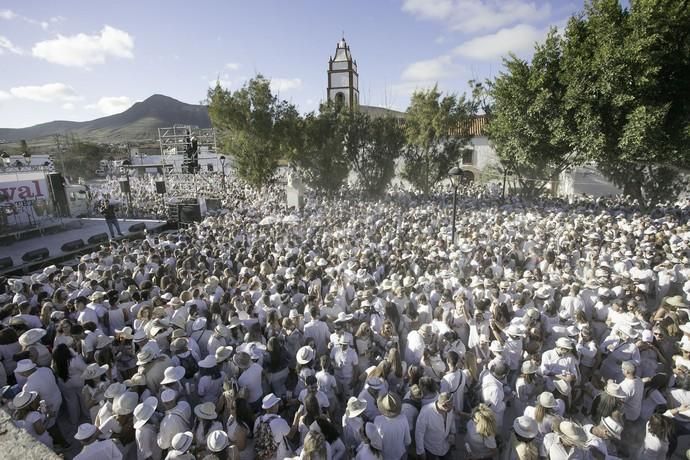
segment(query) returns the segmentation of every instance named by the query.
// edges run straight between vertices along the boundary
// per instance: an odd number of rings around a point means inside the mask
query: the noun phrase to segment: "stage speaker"
[[[0,258],[0,269],[4,269],[9,268],[13,266],[13,261],[11,257],[3,257],[5,258]]]
[[[156,192],[158,194],[165,194],[166,192],[166,186],[164,181],[157,181],[155,182]]]
[[[109,237],[107,233],[99,233],[88,238],[87,242],[90,244],[98,244],[100,243],[109,241]]]
[[[26,262],[31,262],[43,260],[49,258],[49,250],[46,248],[41,248],[27,252],[22,256],[22,260]]]
[[[76,251],[84,247],[85,245],[84,241],[82,239],[78,239],[66,243],[61,246],[61,250],[64,252],[69,252]]]
[[[131,192],[129,179],[119,180],[120,186],[120,191],[124,194],[130,194]]]
[[[49,186],[53,193],[53,202],[56,214],[61,217],[69,217],[69,207],[64,185],[64,179],[60,173],[51,173],[46,176],[49,183]]]
[[[135,233],[142,232],[147,229],[145,223],[141,222],[141,223],[134,224],[129,227],[128,231],[131,233]]]
[[[179,205],[179,222],[187,223],[194,222],[201,222],[201,212],[199,204],[185,204],[183,205]]]

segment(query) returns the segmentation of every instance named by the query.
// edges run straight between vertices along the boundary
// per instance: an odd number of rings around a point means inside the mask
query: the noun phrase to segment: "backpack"
[[[196,373],[198,372],[199,368],[198,364],[190,352],[186,357],[178,357],[180,364],[185,370],[185,378],[189,379],[193,378]]]
[[[254,434],[254,447],[257,460],[265,460],[272,459],[275,455],[278,449],[278,445],[276,442],[270,427],[270,422],[275,416],[265,416],[261,418],[258,427]]]

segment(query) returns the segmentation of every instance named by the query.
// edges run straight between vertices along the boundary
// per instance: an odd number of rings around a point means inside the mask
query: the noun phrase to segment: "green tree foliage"
[[[648,205],[673,196],[680,179],[677,167],[686,168],[690,165],[690,79],[690,2],[683,0],[650,1],[640,0],[630,2],[630,10],[624,10],[617,0],[595,0],[586,4],[584,15],[571,19],[566,30],[567,45],[564,51],[565,73],[568,107],[575,119],[572,136],[574,146],[598,164],[599,168],[628,194]]]
[[[561,77],[561,40],[555,30],[551,30],[544,44],[537,46],[531,64],[513,55],[504,60],[504,69],[494,81],[488,84],[493,104],[488,132],[503,166],[514,175],[523,194],[532,195],[540,193],[547,184],[564,170],[574,164],[578,159],[569,143],[568,128],[571,124],[564,109],[564,97],[566,90]]]
[[[351,169],[356,174],[358,185],[364,192],[370,195],[380,195],[386,190],[395,174],[395,161],[399,157],[404,144],[404,138],[402,129],[398,120],[392,117],[381,117],[373,118],[363,112],[346,110],[341,113],[340,126],[344,133],[343,137],[344,155]]]
[[[327,192],[336,192],[348,178],[349,166],[343,154],[343,134],[339,122],[339,108],[332,104],[323,104],[318,115],[311,113],[304,118],[303,129],[303,145],[299,153],[292,158],[307,183],[313,188]]]
[[[20,149],[21,153],[25,156],[29,156],[29,148],[26,140],[22,139],[20,142]]]
[[[436,184],[447,176],[447,172],[456,164],[465,150],[470,138],[469,133],[462,129],[469,123],[472,112],[472,104],[463,98],[452,95],[443,95],[435,86],[429,90],[418,91],[413,94],[407,115],[404,131],[406,143],[403,150],[404,164],[402,176],[418,189],[428,194]]]
[[[294,157],[301,142],[301,119],[294,105],[279,99],[271,92],[270,81],[259,74],[250,80],[240,89],[234,92],[224,89],[218,84],[208,92],[209,113],[213,126],[217,129],[222,150],[233,156],[239,176],[246,180],[255,187],[261,187],[271,180],[281,159],[288,159]]]

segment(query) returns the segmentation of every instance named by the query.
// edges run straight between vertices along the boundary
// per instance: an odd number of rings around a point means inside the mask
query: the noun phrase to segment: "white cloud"
[[[521,22],[536,22],[550,17],[551,7],[548,2],[519,0],[403,0],[403,10],[419,18],[442,22],[446,24],[450,29],[467,33],[495,30],[508,25]]]
[[[452,57],[448,55],[444,55],[434,58],[415,62],[407,66],[403,71],[401,78],[406,81],[418,82],[429,81],[436,81],[458,75],[463,69],[454,63]]]
[[[62,104],[62,107],[64,110],[71,111],[75,109],[75,105],[72,103],[68,103],[70,102]]]
[[[6,51],[15,54],[23,54],[23,51],[18,47],[13,44],[10,40],[3,36],[0,36],[0,55],[4,54]]]
[[[103,114],[110,115],[123,112],[132,106],[133,102],[128,96],[120,96],[118,97],[101,97],[97,103],[84,106],[88,109],[99,109]]]
[[[50,83],[39,86],[28,86],[14,87],[10,89],[10,94],[15,97],[34,101],[43,102],[68,101],[74,101],[82,99],[72,87],[61,83]]]
[[[12,98],[12,95],[9,93],[5,91],[0,90],[0,101],[2,101],[7,100]]]
[[[240,68],[240,64],[235,62],[230,62],[225,65],[225,68],[232,71],[237,70]]]
[[[506,55],[511,52],[518,54],[525,51],[533,50],[535,42],[542,41],[549,29],[539,29],[529,25],[521,24],[513,27],[502,29],[495,33],[481,36],[468,40],[455,48],[454,52],[458,55],[467,58],[478,60],[486,60],[491,61]]]
[[[4,9],[6,10],[0,10],[0,19],[11,20],[17,17],[17,14],[12,11],[8,9]]]
[[[82,33],[68,37],[60,35],[55,39],[39,42],[33,47],[32,52],[34,56],[60,65],[87,68],[92,65],[105,63],[107,57],[133,58],[134,38],[126,32],[107,25],[98,34],[90,35]]]
[[[302,80],[299,78],[272,78],[270,85],[272,91],[277,92],[288,91],[298,89],[302,87]]]

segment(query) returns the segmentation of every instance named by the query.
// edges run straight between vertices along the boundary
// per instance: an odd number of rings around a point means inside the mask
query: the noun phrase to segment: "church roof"
[[[352,60],[349,47],[346,42],[343,37],[337,45],[335,55],[332,60],[335,61],[348,61]]]

